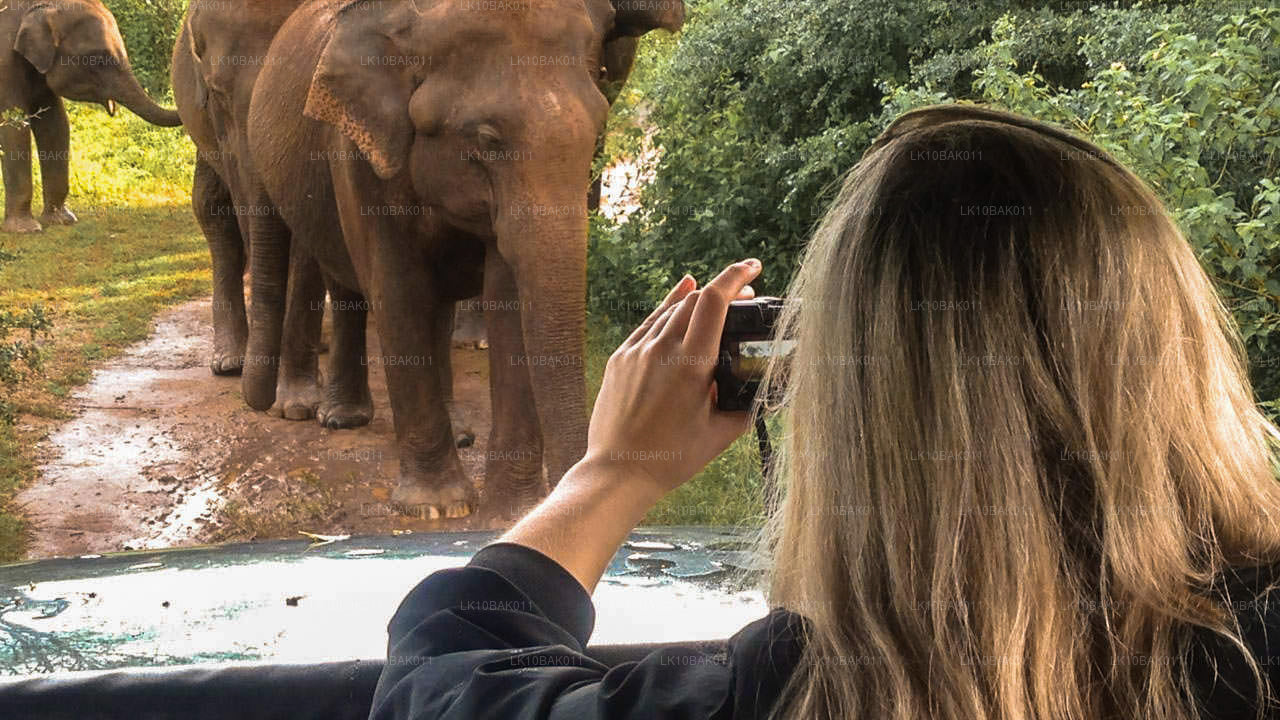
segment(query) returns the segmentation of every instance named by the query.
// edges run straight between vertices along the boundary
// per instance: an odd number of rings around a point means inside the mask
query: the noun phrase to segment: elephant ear
[[[55,60],[57,46],[60,39],[54,29],[51,16],[54,10],[50,5],[34,5],[24,16],[15,39],[14,50],[25,58],[42,74],[49,72]]]
[[[348,12],[357,2],[339,10],[312,78],[304,111],[305,116],[334,126],[355,144],[381,179],[389,179],[403,172],[413,136],[413,128],[408,108],[412,85],[405,75],[405,63],[370,63],[369,58],[401,55],[392,42],[393,26],[403,13]]]
[[[615,12],[612,29],[606,38],[603,48],[602,62],[605,72],[602,87],[602,91],[610,103],[614,101],[630,75],[637,52],[639,37],[655,29],[660,28],[675,32],[681,29],[685,16],[685,8],[682,0],[611,0]]]
[[[675,32],[681,29],[685,18],[685,7],[682,0],[611,0],[615,10],[614,35],[639,37],[652,30],[660,28]]]
[[[203,110],[208,106],[209,90],[204,77],[203,59],[199,51],[196,35],[189,16],[183,32],[187,40],[187,49],[193,62],[193,74],[192,81],[197,107]]]

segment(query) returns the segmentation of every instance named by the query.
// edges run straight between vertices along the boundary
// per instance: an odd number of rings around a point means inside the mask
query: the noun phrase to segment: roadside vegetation
[[[36,235],[0,235],[0,393],[0,413],[7,408],[7,419],[0,416],[0,561],[19,559],[24,541],[24,525],[12,497],[35,476],[36,444],[58,420],[68,417],[70,391],[89,380],[94,364],[111,357],[148,335],[154,315],[165,306],[210,293],[208,251],[189,208],[189,187],[195,151],[180,129],[154,128],[124,110],[112,119],[102,108],[73,103],[68,106],[72,124],[71,193],[68,204],[81,220],[75,226],[50,228]],[[35,212],[43,208],[37,162]]]

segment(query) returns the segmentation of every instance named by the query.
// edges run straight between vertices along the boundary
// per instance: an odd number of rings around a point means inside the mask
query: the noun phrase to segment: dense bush
[[[1034,70],[1020,70],[1011,52],[1020,31],[1007,17],[996,24],[993,41],[980,49],[986,65],[977,69],[975,87],[982,100],[1059,124],[1087,135],[1154,186],[1187,236],[1233,312],[1249,351],[1254,381],[1261,399],[1280,399],[1280,219],[1280,7],[1219,18],[1220,28],[1212,37],[1192,33],[1181,23],[1162,23],[1153,28],[1145,51],[1130,65],[1123,62],[1098,63],[1092,75],[1077,88],[1056,89]],[[919,86],[892,88],[883,123],[910,107],[939,101],[938,95]],[[1083,51],[1101,58],[1099,38],[1086,37]]]
[[[169,71],[174,44],[186,10],[188,0],[102,0],[115,17],[125,40],[131,62],[138,77],[146,89],[159,97],[166,95],[170,89]]]
[[[1236,314],[1254,363],[1253,374],[1262,399],[1280,398],[1280,315],[1278,158],[1280,47],[1276,10],[1247,12],[1247,4],[1232,2],[1085,7],[1077,3],[981,3],[960,7],[938,2],[836,3],[826,0],[724,2],[699,6],[679,43],[644,88],[660,153],[655,178],[642,195],[642,209],[621,227],[598,221],[591,243],[591,306],[596,316],[624,324],[686,270],[705,276],[726,262],[752,254],[765,260],[768,274],[759,289],[776,294],[785,288],[800,250],[830,198],[840,174],[854,163],[876,133],[901,111],[923,103],[962,99],[987,101],[1072,127],[1112,151],[1155,186],[1169,204]]]

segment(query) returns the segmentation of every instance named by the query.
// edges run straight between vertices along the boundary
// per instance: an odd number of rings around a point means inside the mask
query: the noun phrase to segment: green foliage
[[[41,368],[42,353],[38,341],[43,336],[47,336],[52,326],[51,320],[43,305],[33,304],[22,310],[0,309],[0,386],[5,392],[0,398],[0,424],[10,424],[14,421],[16,409],[9,399],[18,384],[28,372],[38,372]],[[16,260],[18,255],[0,250],[0,264]]]
[[[989,38],[991,25],[1005,12],[1041,19],[1040,39],[1016,50],[1020,59],[1043,53],[1056,40],[1055,52],[1077,63],[1067,24],[1085,25],[1084,3],[995,0],[961,4],[942,0],[839,3],[828,0],[712,0],[690,7],[690,17],[678,43],[665,54],[640,58],[647,74],[636,78],[620,103],[622,117],[638,95],[661,154],[654,182],[645,189],[640,212],[621,228],[598,223],[591,247],[592,309],[625,323],[638,319],[628,308],[642,308],[686,270],[703,277],[728,262],[751,254],[764,260],[769,274],[759,282],[762,292],[780,292],[790,277],[797,255],[830,199],[836,179],[854,163],[876,132],[885,85],[918,78],[939,95],[965,91],[978,60],[973,51]],[[1060,73],[1080,72],[1073,66]]]
[[[41,356],[36,342],[39,336],[47,333],[52,327],[51,319],[43,306],[36,304],[20,311],[0,310],[0,383],[12,388],[23,376],[22,364],[31,370],[37,371],[41,370]],[[26,331],[27,338],[10,339],[15,331]]]
[[[619,226],[599,218],[593,226],[589,264],[592,314],[623,325],[637,321],[684,271],[706,277],[730,261],[753,255],[765,261],[767,273],[756,289],[773,294],[784,290],[800,252],[841,177],[885,125],[905,109],[935,102],[976,99],[1065,125],[1106,148],[1158,189],[1229,303],[1245,339],[1260,400],[1280,398],[1280,261],[1280,170],[1276,169],[1280,135],[1280,34],[1277,11],[1232,1],[1089,6],[1073,2],[1023,3],[994,0],[972,4],[897,1],[846,4],[822,0],[713,0],[695,7],[678,43],[634,91],[642,96],[660,158],[636,214]]]
[[[188,202],[195,161],[195,149],[181,128],[162,128],[151,125],[124,109],[112,118],[100,106],[71,102],[67,107],[71,127],[70,184],[69,206],[78,213],[102,206],[118,207],[156,206]],[[32,163],[35,194],[32,205],[38,213],[43,201],[39,163]]]
[[[0,112],[0,127],[8,127],[21,128],[29,125],[30,118],[25,112],[20,109],[15,107]]]
[[[151,125],[127,110],[122,110],[113,118],[98,106],[69,102],[68,111],[71,122],[71,202],[82,205],[125,207],[165,205],[188,202],[195,162],[195,148],[181,128],[164,128]]]
[[[1177,21],[1152,26],[1145,50],[1130,64],[1118,60],[1099,67],[1075,89],[1055,89],[1036,69],[1022,69],[1012,53],[1022,28],[1006,17],[996,23],[992,42],[980,48],[985,64],[976,70],[974,87],[980,100],[1068,127],[1090,138],[1150,183],[1162,197],[1233,313],[1251,359],[1251,375],[1260,399],[1280,399],[1280,202],[1280,8],[1256,9],[1240,15],[1216,16],[1220,28],[1211,36],[1196,34]],[[893,87],[882,123],[908,108],[935,99],[918,87]],[[1104,58],[1104,39],[1091,35],[1081,39],[1082,54]]]
[[[102,0],[115,17],[125,40],[131,63],[137,76],[147,90],[159,97],[166,95],[170,89],[169,71],[173,49],[187,6],[187,0]]]

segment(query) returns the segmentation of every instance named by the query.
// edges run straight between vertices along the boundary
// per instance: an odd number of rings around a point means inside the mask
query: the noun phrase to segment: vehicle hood
[[[430,572],[461,565],[499,533],[489,531],[343,537],[327,542],[302,539],[50,559],[0,566],[0,675],[188,664],[258,662],[310,663],[386,656],[386,625],[405,594]],[[597,617],[592,645],[722,639],[768,612],[755,580],[757,568],[744,531],[703,527],[638,529],[613,559],[594,595]]]

